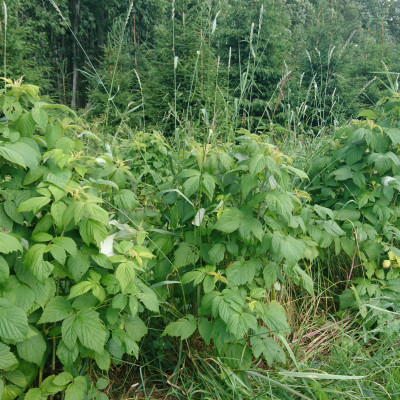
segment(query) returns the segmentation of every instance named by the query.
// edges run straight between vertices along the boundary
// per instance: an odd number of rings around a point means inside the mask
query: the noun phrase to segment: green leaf
[[[28,331],[28,325],[26,313],[20,308],[11,303],[7,300],[3,298],[0,298],[0,337],[4,339],[13,340],[18,342],[24,339]]]
[[[135,276],[135,266],[133,262],[131,261],[127,261],[129,262],[122,263],[118,266],[116,270],[115,275],[117,279],[120,284],[122,292],[124,292],[127,286],[134,280]]]
[[[41,108],[35,107],[31,110],[32,117],[43,133],[45,133],[48,122],[48,115],[46,111]]]
[[[39,331],[35,328],[31,327],[32,332],[29,338],[21,342],[17,343],[17,349],[19,357],[25,360],[33,363],[40,366],[47,347],[46,343],[43,337]]]
[[[106,337],[106,333],[103,325],[100,320],[98,313],[91,309],[85,309],[78,312],[78,313],[67,318],[62,325],[62,338],[65,343],[70,349],[74,348],[77,337],[82,345],[99,353],[103,352]]]
[[[34,197],[25,201],[20,204],[17,210],[19,212],[32,212],[35,214],[43,207],[51,201],[51,199],[47,197]]]
[[[31,113],[25,112],[19,118],[17,122],[17,128],[22,137],[32,137],[36,127],[35,125],[35,121],[33,119],[31,115]]]
[[[199,190],[200,184],[200,176],[193,176],[186,180],[183,185],[185,195],[188,197],[192,196],[193,194]]]
[[[267,326],[273,334],[280,333],[286,333],[290,331],[290,329],[286,319],[286,314],[284,309],[276,300],[272,300],[268,306],[266,307],[265,311],[262,315],[262,320]]]
[[[250,159],[249,166],[249,171],[251,175],[255,175],[260,173],[261,172],[265,169],[267,164],[267,160],[264,154],[263,153],[259,153],[254,156]]]
[[[282,260],[282,259],[286,259],[289,264],[295,264],[298,260],[302,258],[306,248],[305,244],[301,241],[289,235],[283,236],[278,232],[274,232],[272,239],[272,252],[276,257],[278,262]]]
[[[197,327],[197,323],[193,315],[190,314],[182,318],[177,321],[169,323],[166,327],[161,336],[169,335],[170,336],[178,337],[182,340],[188,339],[195,331]]]
[[[41,389],[39,388],[32,388],[34,389],[30,389],[25,396],[24,400],[43,400],[44,396]]]
[[[67,251],[70,255],[75,256],[77,252],[77,247],[75,242],[73,239],[63,236],[65,237],[58,237],[54,238],[53,242]]]
[[[210,200],[212,199],[214,194],[215,188],[215,182],[214,178],[210,174],[206,173],[205,172],[202,178],[203,187],[204,187],[206,195],[208,196]]]
[[[274,262],[270,262],[264,267],[263,274],[265,285],[266,288],[269,289],[274,285],[277,280],[280,273],[280,268],[278,264]]]
[[[23,250],[21,243],[14,237],[12,235],[4,233],[5,232],[0,232],[0,253],[8,254],[15,251],[19,251],[22,252]]]
[[[108,226],[109,222],[108,212],[102,208],[98,205],[93,203],[89,203],[88,205],[87,203],[87,210],[91,218],[92,219],[98,221],[103,224]]]
[[[333,175],[337,181],[343,181],[349,179],[353,176],[353,172],[351,168],[351,166],[345,165],[334,171],[331,175]]]
[[[0,342],[0,370],[4,370],[11,369],[16,366],[18,365],[18,361],[13,353],[12,353],[10,348],[4,344]]]
[[[65,392],[65,396],[64,399],[67,400],[71,400],[84,399],[88,390],[86,378],[82,376],[77,376],[79,377],[74,378],[74,380],[67,388]]]
[[[270,212],[274,215],[281,216],[287,220],[289,220],[292,214],[294,207],[293,201],[290,196],[284,193],[279,192],[275,190],[276,191],[271,191],[267,193],[265,197],[265,201]]]
[[[68,258],[67,265],[68,270],[71,274],[73,278],[77,282],[81,280],[82,276],[86,273],[90,266],[89,256],[78,251],[75,255]]]
[[[229,331],[238,339],[244,337],[247,333],[249,329],[257,330],[257,320],[255,316],[251,314],[245,312],[240,314],[236,313],[232,314],[229,319],[227,325]]]
[[[60,386],[64,386],[68,384],[73,380],[73,376],[68,372],[64,371],[55,377],[53,381],[54,384]]]
[[[211,336],[213,325],[208,319],[204,318],[200,318],[199,323],[199,332],[200,334],[204,340],[207,346],[210,344]]]
[[[115,204],[119,207],[126,210],[133,210],[137,207],[138,203],[137,197],[136,197],[135,193],[130,190],[126,189],[121,189],[114,197]]]
[[[332,220],[327,220],[329,221],[322,221],[320,224],[323,229],[329,234],[334,237],[339,237],[345,234],[345,233],[339,226],[336,222]]]
[[[218,264],[224,259],[225,251],[225,245],[221,243],[217,243],[210,249],[208,254],[213,265],[217,265]]]
[[[192,264],[195,264],[199,258],[199,252],[195,245],[190,244],[186,242],[182,242],[181,244],[180,242],[178,249],[175,251],[174,256],[174,265],[178,268],[184,267],[184,266]]]
[[[47,249],[47,246],[44,244],[36,244],[29,248],[23,259],[23,263],[26,268],[42,283],[51,273],[53,269],[53,265],[46,261],[44,261],[43,256]]]
[[[98,246],[100,246],[100,243],[106,238],[107,234],[107,230],[101,222],[90,219],[86,219],[82,221],[79,227],[79,231],[82,238],[87,245],[93,242]]]
[[[388,128],[390,129],[385,129],[385,134],[386,132],[389,136],[393,144],[396,146],[399,144],[400,144],[400,129],[396,128]]]
[[[235,208],[223,212],[220,218],[215,224],[213,228],[214,229],[216,229],[225,233],[231,233],[239,229],[240,223],[241,219],[242,221],[243,216],[242,212]]]
[[[135,318],[129,318],[128,322],[127,322],[125,327],[126,331],[131,338],[136,342],[140,341],[148,332],[148,329],[146,325],[143,321],[142,319],[137,316],[133,317]]]
[[[8,264],[7,263],[5,259],[1,256],[0,257],[0,284],[5,283],[6,283],[9,278],[9,273],[10,273]]]
[[[254,276],[260,264],[257,260],[251,260],[247,261],[237,261],[232,264],[228,267],[226,272],[229,286],[236,286],[251,282],[254,280]]]
[[[146,308],[150,310],[158,313],[159,311],[159,304],[157,296],[155,292],[151,289],[147,287],[143,287],[143,292],[137,296],[142,301]]]
[[[271,338],[269,337],[267,329],[263,326],[259,326],[257,330],[256,335],[253,335],[250,340],[254,357],[259,358],[261,354],[270,366],[275,362],[286,363],[286,357],[284,352],[280,345]]]
[[[17,152],[15,150],[11,149],[6,146],[1,146],[0,144],[0,156],[7,160],[8,161],[18,165],[24,168],[26,168],[26,164],[23,157]]]
[[[242,196],[244,200],[253,188],[254,189],[257,185],[258,181],[257,177],[249,174],[245,174],[241,179],[241,186]]]

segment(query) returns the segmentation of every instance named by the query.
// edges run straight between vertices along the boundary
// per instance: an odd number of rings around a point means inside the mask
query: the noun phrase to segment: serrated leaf
[[[268,365],[272,366],[274,362],[279,362],[283,363],[286,362],[286,357],[284,352],[280,345],[274,340],[268,336],[268,332],[265,327],[259,326],[256,335],[253,335],[250,340],[254,357],[259,358],[262,354]]]
[[[135,267],[133,262],[131,261],[127,261],[129,262],[122,263],[118,266],[116,270],[115,275],[117,279],[120,284],[122,292],[124,292],[126,287],[134,280],[135,276]]]
[[[70,349],[74,347],[77,337],[82,345],[99,353],[103,351],[106,334],[104,327],[100,320],[98,313],[91,309],[83,309],[76,314],[69,317],[62,323],[62,337],[64,342]]]
[[[53,269],[53,265],[46,261],[44,261],[43,256],[48,247],[44,244],[36,244],[29,248],[23,259],[23,263],[26,268],[42,283],[51,273]]]
[[[0,284],[7,282],[9,275],[10,272],[8,264],[5,259],[1,256],[0,257]]]
[[[47,346],[45,341],[43,337],[39,331],[33,327],[29,328],[35,333],[27,339],[21,342],[17,343],[17,349],[19,357],[29,362],[31,362],[37,365],[40,365],[46,350]]]
[[[197,323],[193,315],[190,314],[182,318],[177,321],[169,323],[163,332],[162,336],[168,335],[171,336],[178,337],[182,340],[188,339],[195,331],[197,327]]]
[[[240,223],[243,217],[243,215],[241,211],[235,208],[223,212],[220,218],[215,224],[213,228],[214,229],[216,229],[225,233],[231,233],[239,229]]]
[[[293,264],[303,257],[306,248],[305,244],[301,241],[289,235],[281,236],[281,234],[275,231],[272,237],[272,250],[278,261],[280,261],[285,258],[289,264]]]
[[[48,122],[48,116],[47,112],[43,109],[41,108],[36,107],[32,108],[31,113],[33,119],[39,127],[43,133],[45,133]]]
[[[107,234],[107,230],[101,222],[90,219],[86,219],[80,223],[79,230],[81,236],[85,243],[88,245],[93,242],[98,246],[100,246],[100,243],[106,238]]]
[[[138,297],[143,303],[148,310],[159,313],[159,304],[158,299],[156,294],[152,289],[148,288],[142,288],[145,290],[140,294],[139,293]]]
[[[217,243],[210,249],[208,253],[211,261],[213,265],[217,265],[218,264],[224,259],[225,251],[225,245],[221,243]]]
[[[230,265],[227,269],[226,275],[228,280],[229,286],[236,286],[245,284],[253,281],[256,271],[259,266],[259,262],[256,260],[251,260],[247,261],[237,261]]]
[[[261,317],[263,321],[267,326],[273,334],[280,333],[286,333],[290,331],[289,325],[288,325],[284,308],[276,301],[272,300],[265,310]]]
[[[11,148],[11,149],[6,146],[0,146],[0,156],[7,160],[8,161],[18,165],[24,168],[26,168],[26,164],[24,158],[16,151]]]
[[[75,241],[71,238],[63,236],[64,237],[57,237],[53,239],[53,242],[67,251],[70,255],[75,256],[77,252],[77,247]]]
[[[199,258],[199,252],[195,245],[190,244],[186,242],[182,242],[181,244],[180,242],[178,249],[175,251],[174,256],[174,265],[178,268],[184,267],[184,266],[192,264],[195,264]]]
[[[257,320],[254,315],[245,312],[240,314],[236,313],[231,315],[228,321],[227,326],[229,331],[238,339],[242,338],[248,333],[249,329],[257,330]]]
[[[28,331],[28,325],[26,313],[20,308],[16,306],[4,298],[0,298],[0,338],[11,340],[18,342],[24,339]]]
[[[65,396],[64,399],[67,400],[71,400],[84,399],[86,395],[88,389],[87,384],[85,377],[81,376],[77,376],[79,377],[74,378],[74,380],[67,388],[65,392]]]
[[[289,220],[292,214],[294,207],[293,201],[290,196],[284,193],[279,192],[275,190],[276,191],[271,191],[266,194],[265,199],[268,209],[273,215],[281,216],[287,220]]]
[[[277,280],[280,273],[280,268],[278,264],[274,262],[270,262],[264,267],[263,272],[263,276],[266,288],[269,289],[272,287]]]
[[[48,197],[34,197],[25,201],[20,204],[17,210],[19,212],[32,212],[35,214],[43,207],[49,203],[51,199]]]
[[[22,245],[16,238],[9,234],[3,233],[5,232],[0,232],[0,253],[7,254],[12,253],[10,252],[18,251],[22,252],[23,250]]]
[[[267,164],[267,160],[265,155],[261,153],[259,153],[252,157],[251,158],[249,164],[249,171],[251,175],[255,175],[259,173],[265,169]]]
[[[9,347],[4,344],[0,342],[0,370],[5,370],[10,369],[18,365],[18,361],[14,354],[11,351],[10,347]]]

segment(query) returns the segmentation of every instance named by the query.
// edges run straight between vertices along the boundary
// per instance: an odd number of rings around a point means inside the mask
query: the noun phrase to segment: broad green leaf
[[[68,300],[72,299],[90,291],[93,290],[96,285],[92,282],[88,281],[82,281],[73,286],[70,291],[68,298]]]
[[[70,349],[74,347],[77,337],[82,345],[99,353],[103,352],[106,337],[106,333],[103,325],[100,320],[98,313],[91,309],[83,309],[76,314],[69,317],[62,323],[62,337],[64,342]]]
[[[138,203],[137,197],[136,197],[135,193],[130,190],[126,189],[121,189],[114,197],[115,204],[119,207],[125,210],[133,210],[137,207]]]
[[[229,331],[238,339],[242,338],[248,333],[249,329],[257,330],[257,320],[255,316],[251,314],[245,312],[237,315],[237,313],[231,315],[228,321],[227,326]]]
[[[65,371],[54,377],[53,383],[56,385],[63,386],[69,384],[73,379],[73,377],[71,373]]]
[[[1,146],[0,144],[0,156],[7,160],[8,161],[18,165],[24,168],[26,168],[26,164],[24,158],[16,151],[11,148],[9,148],[6,146]]]
[[[209,174],[208,173],[204,173],[202,177],[202,180],[203,186],[205,190],[206,195],[208,196],[210,200],[213,198],[215,189],[215,181],[213,177]]]
[[[344,166],[343,166],[333,172],[332,173],[336,180],[341,181],[343,181],[349,179],[353,176],[353,172],[350,166],[346,165]]]
[[[139,342],[148,332],[148,329],[146,325],[141,318],[140,319],[137,315],[133,318],[129,318],[126,324],[125,329],[127,333],[135,342]]]
[[[229,285],[234,286],[242,285],[253,281],[256,271],[260,267],[259,261],[255,260],[250,260],[248,261],[237,261],[232,264],[228,267],[226,272]]]
[[[25,337],[28,331],[28,325],[26,313],[20,308],[11,303],[7,300],[3,298],[0,298],[0,338],[9,340],[13,340],[17,342],[24,340]]]
[[[243,199],[245,199],[252,189],[254,189],[257,185],[258,181],[257,177],[249,174],[245,174],[241,179],[241,188]]]
[[[34,132],[35,132],[35,122],[32,117],[31,113],[25,112],[18,118],[17,123],[17,128],[22,137],[32,137]]]
[[[305,244],[301,241],[289,235],[283,236],[278,232],[274,232],[272,239],[272,252],[276,257],[278,262],[282,260],[282,259],[286,259],[289,264],[295,264],[298,260],[302,258],[306,248]]]
[[[243,217],[243,215],[241,211],[235,208],[223,212],[220,218],[215,224],[213,228],[223,232],[226,233],[231,233],[239,229],[240,223]]]
[[[400,129],[396,128],[388,128],[390,129],[385,129],[385,131],[389,136],[393,144],[396,146],[399,144],[400,144]]]
[[[32,212],[35,214],[43,207],[50,202],[51,199],[47,197],[33,197],[21,203],[18,208],[18,212]]]
[[[178,337],[182,340],[188,339],[195,331],[197,327],[197,323],[193,315],[190,314],[182,318],[177,321],[169,323],[166,327],[162,334],[162,336],[168,335]]]
[[[64,399],[67,400],[73,400],[84,399],[86,396],[88,390],[86,378],[82,376],[77,376],[74,380],[67,388],[65,392],[65,396]]]
[[[37,365],[40,365],[46,350],[47,345],[43,337],[40,332],[36,329],[32,327],[29,328],[33,331],[29,334],[29,338],[21,342],[17,343],[17,349],[19,357],[25,360],[33,363]]]
[[[205,342],[207,346],[210,344],[211,336],[213,325],[208,319],[204,318],[200,318],[199,323],[199,332]]]
[[[250,341],[254,357],[259,358],[262,354],[268,365],[272,366],[274,362],[286,363],[286,357],[284,352],[280,345],[268,335],[268,332],[266,328],[262,326],[259,326],[255,335],[250,338]]]
[[[251,175],[255,175],[260,173],[261,172],[265,169],[267,165],[267,161],[266,157],[263,153],[259,153],[254,156],[250,159],[249,166],[249,171]]]
[[[135,276],[135,267],[133,262],[131,261],[127,261],[129,262],[122,263],[118,266],[116,270],[115,275],[117,279],[120,284],[122,292],[124,292],[127,286],[134,280]]]
[[[143,292],[137,296],[143,303],[148,310],[159,313],[159,304],[158,299],[156,294],[152,289],[145,287],[143,287]]]
[[[284,193],[279,192],[275,190],[276,191],[271,191],[266,194],[265,199],[268,209],[273,215],[281,216],[287,220],[289,220],[292,214],[294,207],[293,201],[290,196]]]
[[[18,365],[18,361],[13,353],[12,353],[10,348],[4,344],[0,342],[0,370],[5,370],[10,369]]]
[[[45,133],[48,122],[48,116],[47,112],[43,109],[41,108],[36,107],[32,108],[31,113],[33,119],[39,127],[43,133]]]
[[[1,256],[0,257],[0,284],[5,283],[6,283],[9,277],[9,274],[10,272],[8,264],[5,259]]]
[[[221,243],[216,243],[209,251],[209,255],[211,262],[215,265],[219,264],[224,258],[225,252],[225,245]]]
[[[200,186],[200,176],[194,176],[192,177],[191,177],[186,180],[183,185],[184,187],[184,192],[187,197],[190,197],[199,190]]]
[[[90,219],[86,219],[81,222],[79,227],[79,231],[83,240],[88,245],[92,242],[99,246],[102,241],[106,238],[107,234],[107,230],[105,226],[101,222]]]
[[[272,300],[268,306],[267,306],[265,311],[262,315],[262,320],[267,326],[273,334],[280,333],[286,333],[290,331],[290,329],[286,319],[286,314],[284,309],[276,300]]]
[[[102,208],[98,205],[93,203],[89,203],[88,205],[87,203],[87,211],[92,219],[97,221],[107,226],[108,226],[109,221],[108,212]]]
[[[43,400],[44,396],[41,389],[39,388],[32,388],[34,389],[30,389],[25,396],[24,400]]]
[[[277,280],[280,273],[280,268],[278,264],[274,262],[270,262],[265,266],[263,270],[263,274],[265,285],[266,288],[269,289],[274,285]]]
[[[23,263],[26,268],[42,283],[51,273],[53,269],[53,265],[46,261],[44,261],[43,256],[47,249],[47,246],[44,244],[36,244],[30,247],[24,257]]]
[[[75,256],[77,252],[77,247],[75,242],[73,239],[63,236],[65,237],[58,237],[54,238],[53,242],[61,247],[69,253],[70,255]]]
[[[345,233],[339,226],[336,222],[332,220],[327,220],[329,221],[321,221],[320,225],[327,233],[334,237],[339,237],[345,234]]]
[[[195,264],[199,258],[199,251],[196,247],[195,245],[190,244],[186,242],[182,242],[177,249],[174,254],[174,265],[178,268],[184,267],[184,266],[192,264]]]
[[[7,254],[12,253],[10,252],[18,251],[22,252],[23,251],[22,244],[13,236],[9,234],[0,231],[0,253]]]

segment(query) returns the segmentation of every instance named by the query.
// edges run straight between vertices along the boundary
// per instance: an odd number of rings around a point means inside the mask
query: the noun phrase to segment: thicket
[[[0,399],[91,399],[157,397],[167,391],[177,398],[252,398],[291,399],[382,398],[400,393],[397,346],[400,270],[398,192],[400,188],[400,100],[397,75],[388,69],[396,63],[398,2],[290,1],[218,1],[151,2],[95,4],[80,0],[47,4],[21,1],[4,5],[4,86],[0,93]],[[39,47],[24,46],[29,29],[36,29],[30,40],[37,46],[49,43],[46,52],[31,56]],[[9,79],[26,71],[27,79]],[[44,84],[45,97],[33,83]],[[92,58],[102,47],[104,54],[96,60]],[[86,110],[73,110],[89,100]],[[295,34],[302,38],[296,43],[289,38]],[[9,45],[25,47],[20,53]],[[50,97],[73,106],[57,104]]]

